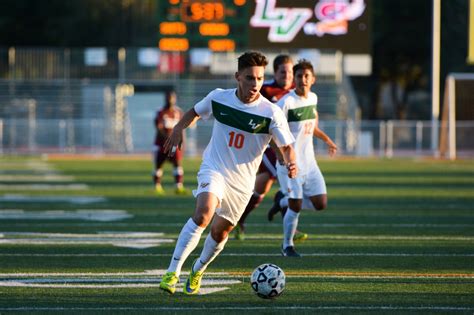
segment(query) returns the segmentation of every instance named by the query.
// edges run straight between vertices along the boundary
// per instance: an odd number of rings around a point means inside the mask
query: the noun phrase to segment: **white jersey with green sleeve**
[[[253,102],[246,104],[240,101],[236,94],[238,89],[233,89],[215,89],[193,107],[195,111],[204,120],[214,115],[214,122],[211,139],[203,154],[203,161],[201,166],[221,173],[226,180],[227,184],[238,191],[248,192],[253,190],[257,170],[261,162],[263,153],[272,138],[279,147],[292,144],[294,140],[283,112],[277,106],[261,96]]]
[[[317,166],[315,158],[313,143],[313,133],[315,126],[315,122],[318,98],[316,94],[312,92],[309,93],[307,99],[296,94],[294,89],[278,101],[277,104],[283,111],[287,119],[291,132],[295,139],[294,148],[296,153],[296,157],[299,175],[303,175]]]

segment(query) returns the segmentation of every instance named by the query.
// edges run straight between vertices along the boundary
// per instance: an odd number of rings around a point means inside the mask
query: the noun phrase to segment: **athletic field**
[[[310,234],[308,241],[295,244],[303,258],[287,258],[280,255],[282,229],[280,216],[270,223],[265,219],[276,185],[260,207],[249,216],[245,241],[230,239],[221,255],[211,264],[204,277],[200,296],[185,296],[180,289],[173,297],[159,290],[160,279],[168,265],[179,231],[194,210],[194,198],[190,196],[175,196],[169,164],[165,169],[164,187],[169,195],[159,197],[154,195],[151,183],[151,158],[52,157],[48,158],[0,157],[0,313],[85,313],[116,314],[120,313],[195,314],[254,314],[474,314],[474,161],[394,160],[323,160],[319,162],[328,186],[329,208],[321,213],[305,211],[300,217],[299,229]],[[253,294],[249,282],[250,274],[255,267],[266,262],[278,264],[288,276],[284,294],[275,300],[263,300]],[[185,182],[188,189],[194,188],[199,160],[185,160]],[[193,260],[199,253],[204,239],[185,264],[181,280],[183,284]]]

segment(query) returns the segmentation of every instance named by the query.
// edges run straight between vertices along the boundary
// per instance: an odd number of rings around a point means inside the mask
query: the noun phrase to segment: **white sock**
[[[218,243],[212,238],[211,233],[209,233],[205,241],[203,249],[200,256],[197,260],[193,268],[193,272],[199,271],[203,272],[212,261],[217,257],[219,253],[223,250],[228,238],[224,239],[222,242]]]
[[[283,244],[283,248],[285,248],[289,246],[294,246],[293,238],[295,234],[297,227],[298,223],[299,213],[292,210],[289,207],[283,219],[283,227],[284,235]]]
[[[170,272],[176,272],[178,278],[183,264],[192,251],[195,249],[199,242],[201,235],[205,229],[195,224],[191,217],[183,227],[179,235],[171,261],[167,271]]]
[[[284,197],[280,200],[280,206],[281,208],[285,208],[288,207],[288,197],[286,196]]]

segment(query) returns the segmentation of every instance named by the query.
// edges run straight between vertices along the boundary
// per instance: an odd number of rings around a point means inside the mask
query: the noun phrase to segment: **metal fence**
[[[144,118],[125,125],[125,130],[118,130],[113,122],[94,119],[78,119],[70,120],[54,119],[33,121],[25,119],[14,119],[0,120],[0,153],[7,154],[79,153],[96,154],[123,153],[146,153],[151,151],[154,137],[154,130],[152,124],[148,118]],[[339,155],[346,156],[381,157],[411,157],[434,156],[438,154],[431,149],[431,121],[321,121],[320,126],[337,144],[339,148]],[[187,141],[186,156],[197,156],[201,154],[210,139],[213,121],[200,121],[195,127],[187,130]],[[459,122],[456,127],[457,139],[457,155],[461,158],[472,158],[474,154],[474,142],[471,135],[474,131],[474,121]],[[315,140],[315,155],[322,156],[327,155],[327,147],[319,140]]]

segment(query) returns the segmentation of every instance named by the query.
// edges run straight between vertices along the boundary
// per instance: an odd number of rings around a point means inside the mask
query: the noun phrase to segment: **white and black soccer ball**
[[[278,297],[283,291],[285,287],[285,275],[282,269],[276,265],[270,263],[266,263],[257,267],[253,272],[251,276],[251,284],[252,288],[260,298],[270,299]]]

